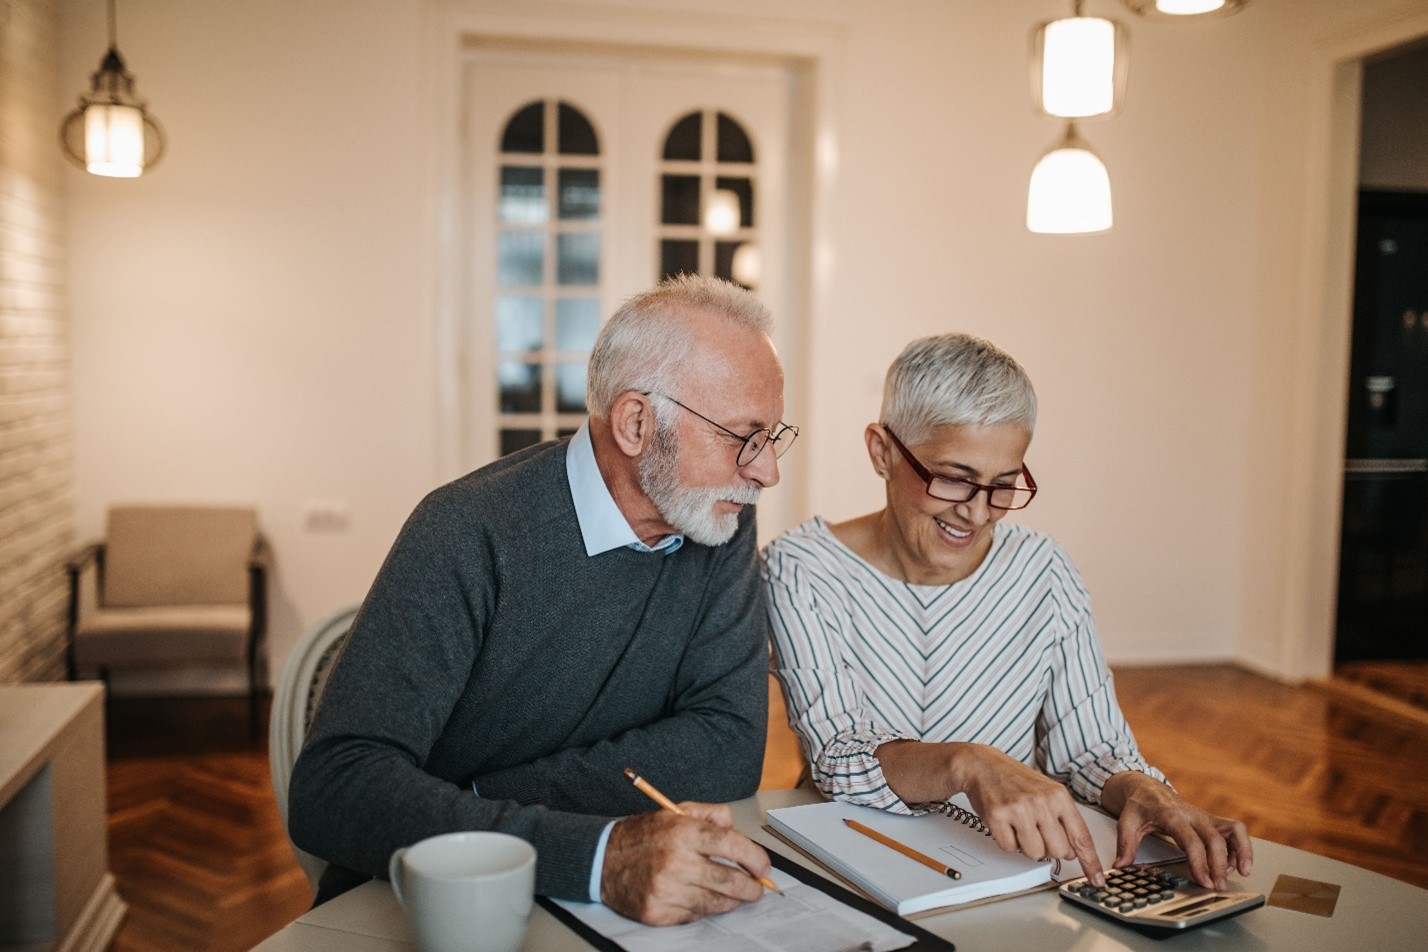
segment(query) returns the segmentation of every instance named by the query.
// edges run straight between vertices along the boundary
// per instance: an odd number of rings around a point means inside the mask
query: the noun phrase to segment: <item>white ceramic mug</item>
[[[536,852],[533,846],[518,837],[498,832],[479,831],[442,834],[394,851],[388,866],[393,891],[407,915],[419,952],[517,952],[521,946],[532,908]]]

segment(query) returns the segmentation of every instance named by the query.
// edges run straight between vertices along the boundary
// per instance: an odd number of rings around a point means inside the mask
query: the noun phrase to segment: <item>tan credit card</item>
[[[1280,874],[1267,901],[1269,905],[1331,918],[1341,889],[1339,885],[1304,879]]]

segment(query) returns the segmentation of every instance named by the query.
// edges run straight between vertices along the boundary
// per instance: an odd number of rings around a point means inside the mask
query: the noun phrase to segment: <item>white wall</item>
[[[421,117],[418,3],[377,0],[319,3],[148,0],[119,6],[119,46],[169,138],[169,151],[151,175],[127,182],[73,173],[70,188],[78,527],[81,538],[101,533],[106,505],[119,500],[252,501],[277,554],[272,616],[274,670],[301,629],[329,611],[361,598],[404,516],[431,484],[433,408]],[[104,9],[98,0],[70,0],[65,4],[67,85],[78,93],[104,52]],[[305,532],[303,504],[309,500],[346,500],[351,522],[347,533]]]
[[[1254,220],[1256,44],[1263,39],[1256,12],[1178,30],[1167,24],[1131,21],[1131,72],[1125,111],[1112,121],[1084,124],[1083,133],[1107,164],[1114,188],[1116,226],[1104,236],[1032,236],[1023,225],[1027,179],[1034,163],[1061,133],[1057,123],[1033,115],[1027,86],[1027,36],[1034,22],[1062,14],[1062,4],[1020,2],[992,4],[892,4],[909,15],[881,25],[870,7],[849,32],[845,147],[840,168],[843,230],[838,237],[838,313],[820,314],[812,361],[814,405],[809,441],[815,508],[834,516],[849,516],[877,505],[877,488],[861,451],[860,430],[876,416],[882,370],[913,336],[954,328],[985,334],[1022,360],[1037,384],[1042,412],[1028,462],[1045,489],[1021,520],[1050,531],[1067,545],[1090,585],[1107,650],[1116,659],[1229,657],[1243,568],[1234,547],[1243,492],[1210,489],[1208,476],[1241,470],[1247,356],[1224,343],[1253,317],[1256,230]]]
[[[1299,240],[1294,171],[1305,162],[1274,124],[1304,111],[1303,93],[1272,67],[1351,15],[1325,0],[1288,12],[1265,0],[1234,16],[1200,23],[1147,22],[1111,9],[1131,27],[1132,61],[1126,111],[1082,130],[1111,170],[1117,225],[1106,236],[1031,236],[1022,225],[1027,175],[1060,129],[1031,112],[1026,39],[1033,23],[1065,13],[1060,1],[634,0],[615,7],[584,0],[547,7],[579,38],[579,11],[698,35],[702,23],[764,17],[836,36],[831,106],[840,135],[826,217],[831,265],[803,360],[808,408],[792,474],[807,479],[808,511],[844,518],[877,506],[880,492],[861,453],[861,427],[876,416],[881,372],[908,338],[954,327],[988,335],[1023,360],[1036,382],[1044,409],[1029,461],[1044,489],[1023,520],[1057,534],[1077,560],[1092,590],[1108,655],[1117,660],[1263,656],[1260,626],[1275,623],[1286,553],[1255,544],[1258,532],[1286,533],[1286,511],[1266,512],[1266,484],[1283,464],[1289,372],[1276,361]],[[130,183],[73,175],[70,186],[79,534],[95,534],[112,499],[253,499],[279,556],[275,659],[320,614],[361,597],[406,512],[437,477],[431,158],[429,7],[419,0],[128,1],[120,7],[120,45],[172,143],[156,172]],[[65,79],[78,92],[102,54],[104,18],[99,0],[65,0]],[[346,499],[352,527],[338,535],[305,532],[301,508],[308,499]],[[1425,4],[1361,0],[1352,16]],[[445,7],[532,9],[474,0]]]

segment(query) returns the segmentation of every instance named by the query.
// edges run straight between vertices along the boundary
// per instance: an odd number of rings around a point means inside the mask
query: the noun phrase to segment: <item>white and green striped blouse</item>
[[[1135,769],[1164,781],[1164,775],[1144,762],[1122,713],[1096,635],[1087,591],[1066,553],[1048,536],[1012,523],[997,523],[987,558],[968,578],[947,586],[914,585],[886,576],[837,540],[819,516],[777,538],[764,552],[763,575],[769,598],[776,673],[784,687],[790,718],[809,758],[814,782],[829,796],[904,813],[913,812],[889,788],[873,751],[894,739],[989,744],[1067,784],[1079,798],[1098,804],[1103,783],[1114,773]]]

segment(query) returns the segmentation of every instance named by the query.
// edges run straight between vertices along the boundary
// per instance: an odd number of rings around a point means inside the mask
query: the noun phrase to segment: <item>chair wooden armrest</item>
[[[96,564],[103,559],[104,543],[100,541],[94,541],[83,546],[74,552],[66,563],[66,568],[72,578],[91,564]]]
[[[260,533],[256,536],[248,564],[250,587],[249,601],[251,618],[248,648],[248,658],[250,693],[250,725],[253,736],[259,736],[260,728],[259,697],[268,693],[267,676],[267,628],[268,616],[267,593],[267,578],[273,563],[273,551],[265,537]]]
[[[273,552],[272,548],[264,536],[259,534],[256,538],[248,563],[250,570],[260,570],[265,572],[273,567]]]
[[[66,656],[67,672],[70,680],[77,679],[77,668],[75,656],[75,636],[81,613],[92,610],[97,601],[98,583],[95,574],[102,570],[105,546],[101,540],[87,544],[76,550],[66,562],[66,570],[69,581],[69,607]]]

